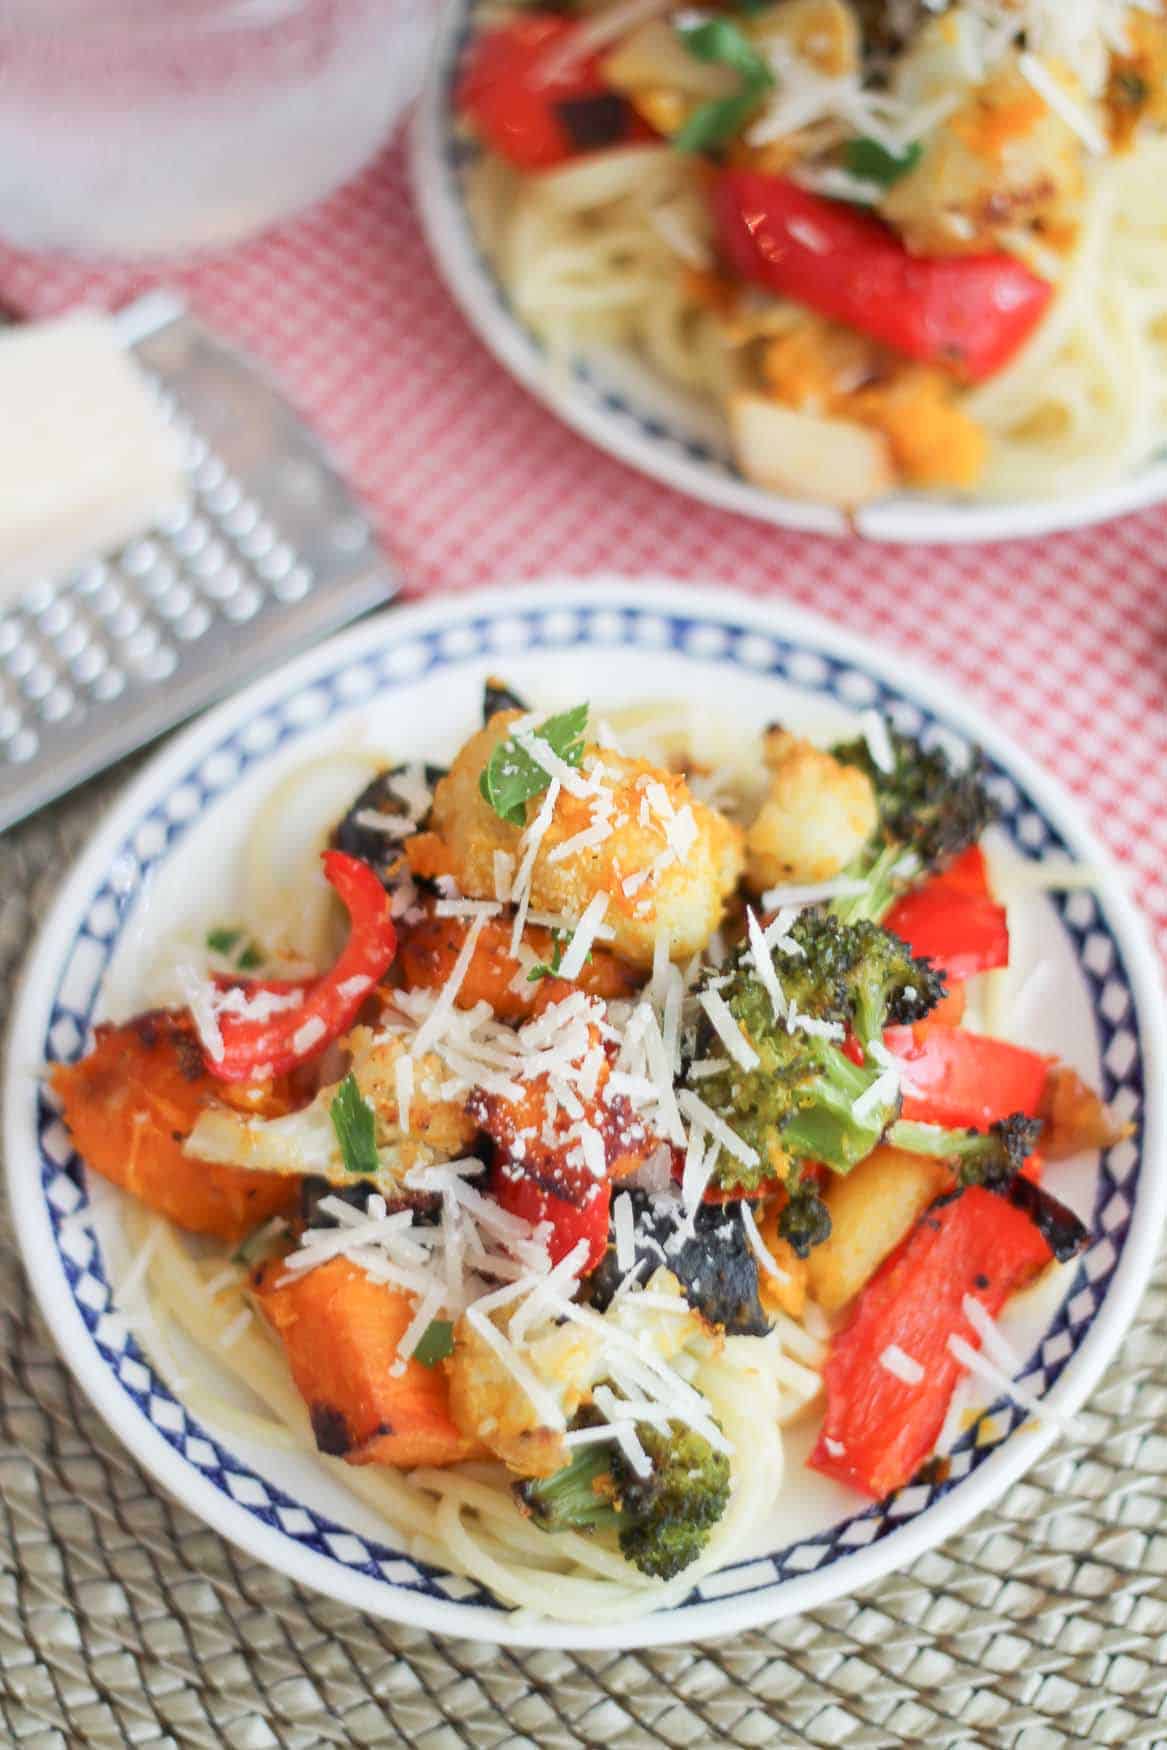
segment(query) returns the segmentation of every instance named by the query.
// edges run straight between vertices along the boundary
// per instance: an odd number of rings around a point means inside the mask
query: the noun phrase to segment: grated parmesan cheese
[[[310,1016],[292,1035],[292,1048],[299,1056],[308,1053],[324,1038],[327,1032],[327,1024],[321,1016]]]
[[[878,770],[887,775],[895,772],[895,754],[885,718],[876,710],[870,709],[863,712],[860,719],[863,736],[872,759]]]
[[[925,1370],[919,1362],[904,1351],[899,1345],[891,1344],[884,1349],[879,1358],[880,1366],[907,1385],[918,1385],[925,1377]]]
[[[768,890],[762,896],[762,908],[767,912],[786,907],[802,908],[839,898],[857,897],[867,892],[870,883],[863,879],[839,876],[819,883],[778,886]]]
[[[947,1347],[953,1358],[970,1372],[980,1377],[990,1386],[1041,1420],[1063,1427],[1068,1426],[1069,1418],[1045,1402],[1021,1383],[954,1332],[948,1337]]]
[[[434,915],[441,918],[471,918],[480,917],[487,919],[500,915],[502,908],[501,902],[493,900],[458,898],[438,899],[433,906]]]
[[[775,1019],[785,1021],[788,1010],[787,1001],[779,983],[765,939],[753,908],[746,907],[747,932],[751,955],[759,981],[768,996]]]
[[[707,990],[700,994],[699,1001],[719,1037],[732,1058],[747,1072],[759,1066],[760,1059],[728,1005],[717,991]]]
[[[687,1116],[739,1162],[747,1166],[756,1165],[759,1158],[756,1150],[736,1133],[729,1125],[690,1089],[682,1089],[677,1097],[678,1105]]]
[[[418,1030],[409,1048],[410,1056],[419,1058],[438,1037],[454,1007],[457,996],[472,960],[485,919],[480,914],[472,920],[461,949],[429,1015]]]
[[[1094,116],[1074,99],[1046,64],[1031,52],[1023,52],[1018,58],[1018,69],[1034,90],[1084,143],[1089,151],[1097,156],[1105,156],[1108,150],[1106,136]]]
[[[572,981],[577,978],[592,947],[606,912],[608,900],[605,893],[599,892],[592,898],[581,917],[559,968],[559,976],[565,980]]]
[[[743,1199],[740,1206],[742,1225],[750,1248],[765,1271],[781,1284],[788,1284],[791,1280],[790,1274],[781,1267],[766,1246],[758,1229],[756,1221],[747,1199]]]
[[[616,1197],[612,1205],[613,1228],[617,1266],[622,1274],[632,1269],[636,1261],[634,1212],[631,1197],[625,1192]]]
[[[851,1109],[854,1117],[861,1125],[877,1113],[881,1107],[893,1104],[899,1089],[900,1081],[898,1069],[893,1067],[885,1070],[853,1103]]]

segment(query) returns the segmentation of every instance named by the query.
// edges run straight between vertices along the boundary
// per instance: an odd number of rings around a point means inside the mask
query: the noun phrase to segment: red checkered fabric
[[[180,287],[203,317],[262,356],[331,447],[372,512],[414,595],[560,571],[664,572],[692,580],[720,579],[756,594],[794,600],[952,677],[1076,794],[1129,874],[1167,957],[1167,506],[1096,529],[1042,540],[965,548],[888,546],[785,532],[695,503],[609,459],[561,425],[509,379],[472,335],[437,277],[418,230],[399,144],[339,193],[292,224],[228,253],[148,272],[124,266],[101,271],[0,249],[0,299],[30,314],[52,314],[80,301],[116,306],[159,280]]]

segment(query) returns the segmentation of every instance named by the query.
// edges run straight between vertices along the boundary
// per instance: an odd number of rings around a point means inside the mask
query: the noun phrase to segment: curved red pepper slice
[[[786,179],[754,170],[731,169],[721,172],[713,190],[713,216],[721,253],[735,273],[865,334],[909,358],[943,367],[966,381],[979,382],[1001,370],[1018,351],[1048,309],[1054,287],[1031,272],[1019,259],[1003,253],[928,257],[912,256],[891,228],[869,214],[803,189]]]
[[[950,984],[1009,963],[1009,937],[1005,908],[993,902],[982,851],[973,845],[945,870],[898,900],[884,920],[884,926],[907,942],[915,955],[928,957],[946,972]]]
[[[223,1081],[251,1081],[285,1073],[321,1051],[349,1027],[367,996],[391,965],[396,951],[396,932],[390,916],[390,899],[370,865],[345,853],[330,849],[323,856],[324,874],[350,913],[350,937],[332,969],[304,987],[275,980],[236,981],[248,992],[283,990],[301,993],[301,1000],[261,1021],[223,1012],[218,1018],[223,1050],[218,1058],[205,1053],[208,1071]]]

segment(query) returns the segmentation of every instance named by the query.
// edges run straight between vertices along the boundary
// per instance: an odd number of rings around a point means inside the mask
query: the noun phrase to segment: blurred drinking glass
[[[432,0],[0,0],[0,238],[21,247],[92,254],[139,255],[223,245],[269,225],[327,194],[366,163],[415,94],[426,50]]]

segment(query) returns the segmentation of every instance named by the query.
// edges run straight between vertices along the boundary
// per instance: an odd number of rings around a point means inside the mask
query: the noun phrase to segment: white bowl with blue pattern
[[[115,806],[64,885],[29,959],[12,1023],[6,1086],[6,1155],[11,1204],[26,1268],[59,1348],[104,1419],[169,1492],[248,1553],[355,1608],[446,1632],[518,1645],[629,1646],[728,1634],[855,1592],[953,1533],[994,1501],[1049,1445],[1054,1429],[998,1401],[957,1441],[947,1482],[909,1487],[876,1506],[802,1467],[812,1430],[791,1432],[781,1504],[743,1561],[704,1581],[682,1605],[638,1623],[584,1628],[517,1620],[474,1583],[410,1558],[311,1456],[269,1450],[206,1425],[156,1373],[111,1299],[107,1266],[121,1249],[121,1194],[82,1169],[36,1073],[42,1062],[79,1056],[95,1018],[133,1012],[136,974],[175,925],[231,916],[238,851],[258,800],[306,755],[359,743],[398,758],[448,757],[476,721],[484,675],[500,670],[524,694],[551,705],[587,697],[599,709],[650,698],[688,698],[750,730],[778,717],[825,737],[852,728],[854,712],[874,704],[907,730],[985,747],[1006,833],[1026,857],[1064,851],[1099,872],[1095,889],[1036,899],[1023,953],[1048,963],[1052,980],[1032,1043],[1071,1060],[1137,1128],[1111,1152],[1051,1167],[1049,1184],[1089,1222],[1093,1243],[1078,1264],[1029,1296],[1009,1335],[1027,1359],[1022,1378],[1064,1417],[1080,1406],[1118,1346],[1152,1266],[1167,1199],[1167,1046],[1155,954],[1112,864],[1061,790],[949,687],[793,608],[655,580],[560,580],[393,610],[334,639],[220,707],[166,745]],[[92,1230],[76,1215],[91,1202]]]
[[[1103,522],[1167,500],[1167,453],[1129,476],[1073,496],[1005,502],[974,501],[903,492],[847,514],[831,506],[782,496],[748,482],[734,464],[724,420],[712,408],[677,390],[643,361],[616,349],[596,350],[577,359],[568,371],[551,363],[541,342],[516,314],[474,230],[466,203],[466,178],[476,150],[458,130],[454,98],[461,61],[486,0],[446,0],[427,79],[415,113],[412,135],[412,183],[423,227],[442,276],[470,325],[505,369],[571,427],[614,456],[694,498],[774,524],[814,532],[908,542],[968,542],[1039,536]]]

